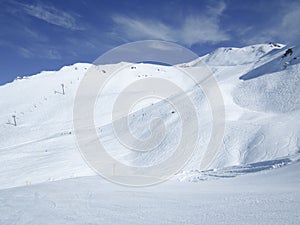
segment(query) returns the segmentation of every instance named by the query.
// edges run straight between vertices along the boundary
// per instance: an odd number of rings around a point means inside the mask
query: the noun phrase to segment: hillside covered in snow
[[[95,105],[95,121],[98,137],[113,157],[127,165],[146,167],[158,164],[170,157],[180,138],[180,119],[191,125],[196,121],[191,121],[189,116],[180,118],[173,108],[162,100],[149,101],[132,110],[129,116],[130,131],[140,138],[146,138],[150,135],[148,130],[149,120],[154,117],[159,117],[165,122],[167,133],[163,141],[152,151],[144,153],[132,152],[118,142],[114,137],[114,132],[110,119],[111,102],[118,96],[122,82],[152,78],[161,78],[171,80],[183,88],[192,100],[197,110],[198,124],[201,133],[196,149],[188,163],[177,173],[167,185],[180,189],[180,185],[194,185],[188,182],[217,182],[210,184],[215,187],[225,184],[228,188],[224,198],[235,198],[230,191],[230,180],[220,181],[225,178],[248,174],[233,181],[242,187],[247,180],[247,176],[254,180],[253,173],[261,172],[273,174],[283,174],[283,166],[291,169],[284,169],[295,176],[295,185],[299,187],[299,171],[294,170],[299,168],[300,146],[300,48],[293,46],[293,54],[282,58],[288,47],[283,45],[270,43],[249,46],[242,48],[220,48],[191,62],[174,66],[166,66],[151,64],[133,64],[124,62],[110,65],[96,65],[80,63],[64,67],[57,71],[46,71],[33,76],[21,77],[12,82],[0,87],[0,189],[9,189],[0,191],[0,203],[6,202],[0,209],[7,213],[6,206],[14,202],[3,201],[9,194],[17,195],[26,191],[23,186],[34,186],[35,190],[28,196],[28,201],[34,200],[46,210],[50,207],[55,216],[54,208],[60,206],[53,202],[60,197],[35,195],[41,190],[56,189],[76,186],[76,182],[87,182],[92,187],[95,182],[95,172],[90,168],[82,157],[77,145],[73,122],[73,108],[77,89],[86,72],[93,67],[105,76],[117,68],[123,68],[120,80],[105,90],[103,96],[104,101]],[[197,71],[203,63],[208,66],[217,80],[224,100],[225,112],[225,130],[221,146],[213,160],[204,170],[199,167],[211,134],[211,116],[208,103],[203,92],[197,90],[176,71],[180,69]],[[299,208],[299,202],[292,199],[298,194],[295,192],[293,196],[285,195],[281,200],[287,205],[289,201]],[[5,218],[0,216],[0,224],[10,224],[13,215],[8,213]],[[185,103],[179,95],[172,98],[183,108]],[[231,207],[239,207],[245,196],[241,195]],[[195,200],[191,195],[196,192],[195,185],[190,193],[184,192],[182,195]],[[144,191],[141,195],[149,205],[155,207]],[[291,205],[290,225],[297,216]],[[154,192],[157,200],[163,195],[157,186]],[[283,176],[287,181],[286,186],[294,181],[288,174]],[[186,225],[196,220],[191,215],[187,215]],[[95,209],[96,202],[91,201],[86,208]],[[191,128],[186,135],[192,137],[196,135]],[[269,207],[273,202],[262,202],[263,207]],[[218,206],[216,210],[222,210],[230,214],[226,209]],[[261,173],[258,176],[261,181],[266,180]],[[173,197],[167,193],[167,200],[172,201]],[[75,180],[54,182],[54,181],[76,178]],[[82,195],[86,194],[82,188],[78,191]],[[59,203],[66,206],[68,199]],[[261,196],[256,194],[257,201],[261,201]],[[26,209],[26,204],[22,202],[22,210]],[[204,202],[211,202],[206,195]],[[267,188],[263,188],[258,191],[267,192]],[[111,203],[116,204],[117,200],[112,198]],[[222,218],[216,218],[215,222],[221,222]],[[249,224],[255,224],[256,220],[250,220]],[[96,196],[105,197],[97,191]],[[94,216],[88,217],[92,224]],[[280,208],[280,205],[274,204],[275,209]],[[67,198],[75,197],[64,193]],[[116,167],[114,173],[121,173]],[[103,220],[109,223],[109,219],[104,217]],[[138,204],[135,196],[133,204]],[[245,202],[250,207],[253,202]],[[178,212],[179,208],[173,208],[174,212]],[[176,224],[171,219],[168,224]],[[133,195],[140,192],[127,192]],[[125,221],[131,220],[124,215]],[[91,200],[94,196],[85,196]],[[241,220],[235,222],[241,225]],[[277,184],[280,179],[275,178]],[[124,135],[129,131],[124,130]],[[46,198],[46,203],[41,200]],[[181,181],[185,184],[177,184]],[[77,196],[79,200],[83,196]],[[275,192],[270,194],[276,196]]]
[[[181,65],[182,70],[192,67],[197,70],[198,61],[204,62],[212,71],[218,81],[224,99],[226,115],[225,133],[222,146],[213,162],[208,169],[216,169],[233,166],[241,166],[259,162],[288,158],[299,153],[300,147],[300,127],[298,123],[300,106],[300,80],[297,48],[294,48],[294,54],[283,59],[281,58],[287,48],[282,45],[265,44],[238,48],[221,48],[194,61]],[[0,87],[0,101],[1,105],[0,118],[0,138],[1,164],[0,168],[2,188],[24,185],[27,180],[32,183],[36,183],[73,177],[90,175],[94,174],[86,165],[77,148],[73,127],[73,107],[76,91],[83,76],[92,65],[79,63],[71,66],[67,66],[58,71],[48,72],[42,72],[37,75],[18,79],[13,82]],[[132,131],[139,136],[147,136],[147,121],[154,115],[162,117],[170,131],[162,144],[153,151],[142,155],[130,152],[111,138],[113,131],[109,119],[109,104],[118,94],[118,88],[111,87],[104,99],[108,103],[98,107],[97,118],[101,118],[98,127],[98,131],[100,138],[113,153],[115,157],[125,163],[139,166],[152,165],[170,156],[178,137],[178,117],[166,103],[156,102],[141,107],[130,115]],[[201,92],[194,91],[192,87],[179,76],[172,75],[177,72],[171,67],[148,64],[136,64],[134,71],[129,67],[122,73],[123,79],[147,79],[147,76],[172,79],[185,88],[195,103],[200,120],[199,125],[203,131],[198,148],[189,163],[182,172],[199,169],[200,160],[203,155],[201,151],[207,144],[211,128],[208,122],[211,118],[207,112],[207,103]],[[120,64],[101,66],[101,70],[108,73],[117,67],[127,63]],[[285,63],[290,61],[289,65],[284,67]],[[17,123],[14,127],[14,115]]]

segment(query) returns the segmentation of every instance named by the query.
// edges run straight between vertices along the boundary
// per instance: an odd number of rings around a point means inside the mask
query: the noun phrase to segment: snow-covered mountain
[[[183,180],[200,180],[212,176],[239,174],[243,171],[252,171],[277,167],[296,161],[300,152],[300,77],[299,50],[295,46],[293,55],[282,58],[287,46],[276,44],[261,44],[239,48],[221,48],[194,61],[176,66],[183,70],[193,69],[197,71],[198,66],[202,63],[207,64],[218,81],[224,100],[226,117],[225,132],[222,146],[214,160],[205,172],[198,171],[204,148],[207,146],[211,128],[208,122],[211,118],[207,112],[208,106],[202,92],[194,90],[192,86],[181,77],[175,75],[177,68],[150,64],[136,64],[133,71],[131,63],[123,73],[124,82],[151,77],[165,78],[173,81],[183,87],[196,104],[199,121],[203,134],[200,138],[198,147],[191,160],[176,178]],[[76,177],[93,175],[95,174],[86,164],[78,150],[73,127],[73,106],[77,89],[80,82],[88,69],[96,66],[89,64],[78,63],[73,65],[64,67],[58,71],[45,72],[32,76],[19,78],[12,82],[0,87],[0,189]],[[100,105],[97,112],[97,131],[99,136],[114,157],[123,162],[131,165],[146,166],[156,164],[170,156],[179,138],[178,130],[179,119],[177,115],[172,113],[172,108],[162,101],[149,103],[141,106],[130,115],[131,131],[141,137],[146,137],[149,132],[146,128],[148,119],[155,115],[160,116],[166,122],[169,132],[161,145],[153,151],[142,155],[128,151],[124,146],[119,146],[116,140],[111,138],[113,134],[112,126],[109,122],[109,104],[119,94],[117,85],[104,94],[107,105]],[[120,64],[97,66],[101,71],[107,73],[127,64]]]
[[[0,87],[0,224],[150,224],[298,224],[300,187],[299,173],[300,159],[300,52],[298,47],[293,47],[293,54],[282,58],[288,47],[283,45],[270,43],[250,46],[242,48],[221,48],[191,62],[171,67],[149,64],[137,64],[123,63],[98,66],[80,63],[64,67],[58,71],[44,72],[33,76],[19,77],[13,82]],[[101,94],[102,100],[95,103],[95,121],[97,136],[110,154],[115,158],[125,164],[141,167],[156,165],[170,157],[180,138],[180,127],[183,122],[190,128],[197,125],[200,133],[196,149],[187,165],[171,180],[159,185],[141,188],[135,188],[116,185],[98,177],[83,159],[78,148],[74,129],[73,110],[75,98],[79,86],[88,70],[97,70],[101,76],[106,76],[118,69],[119,73]],[[149,128],[149,120],[158,117],[163,120],[167,131],[162,142],[149,152],[134,152],[121,145],[115,137],[111,119],[112,106],[123,87],[134,81],[146,80],[150,77],[166,79],[181,87],[194,104],[198,121],[190,120],[189,111],[184,111],[186,116],[179,116],[177,111],[163,100],[149,99],[136,105],[128,116],[130,130],[122,129],[121,134],[126,136],[129,132],[144,140],[152,134]],[[178,71],[188,72],[193,71],[201,80],[203,63],[209,67],[217,81],[224,100],[225,110],[225,131],[222,144],[212,162],[203,170],[199,169],[200,164],[211,136],[212,120],[209,104],[204,93]],[[170,96],[171,101],[184,110],[185,102],[181,95]],[[187,129],[185,137],[193,137],[197,135],[194,129]],[[116,166],[114,171],[117,176],[120,172]],[[154,125],[152,132],[159,131]],[[134,94],[129,92],[127,96]],[[164,134],[158,133],[158,137]]]

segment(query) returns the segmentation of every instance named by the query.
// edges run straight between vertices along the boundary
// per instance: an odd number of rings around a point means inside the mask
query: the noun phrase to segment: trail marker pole
[[[15,115],[11,116],[13,117],[14,124],[12,125],[17,126],[16,117]]]
[[[65,95],[65,93],[64,84],[61,84],[62,88],[62,94]]]

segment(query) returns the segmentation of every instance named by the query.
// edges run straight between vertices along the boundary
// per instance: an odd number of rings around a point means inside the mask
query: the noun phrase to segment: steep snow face
[[[209,168],[218,168],[266,161],[298,154],[300,149],[300,112],[299,91],[300,77],[299,73],[300,65],[295,60],[283,68],[287,59],[280,59],[285,51],[284,45],[271,45],[258,45],[241,48],[222,48],[193,62],[180,65],[180,69],[185,70],[192,68],[201,74],[199,65],[204,62],[209,66],[217,79],[223,95],[226,113],[226,128],[222,146]],[[73,128],[73,106],[76,92],[79,84],[87,70],[93,66],[89,64],[76,64],[64,68],[56,72],[43,72],[39,75],[17,80],[0,88],[0,188],[24,185],[28,182],[34,183],[80,176],[93,175],[94,173],[86,164],[80,155],[77,146]],[[118,82],[106,90],[103,96],[105,101],[98,105],[95,110],[97,117],[95,121],[98,136],[113,157],[128,165],[143,166],[148,166],[157,164],[169,157],[179,141],[180,135],[180,119],[171,106],[162,101],[149,101],[134,109],[129,116],[130,131],[140,138],[146,138],[150,135],[148,127],[150,119],[158,115],[164,122],[168,132],[163,142],[153,151],[141,155],[130,151],[120,144],[114,137],[114,130],[109,122],[111,118],[110,111],[112,102],[119,95],[123,82]],[[126,82],[154,77],[162,78],[173,81],[184,88],[195,105],[198,118],[198,125],[201,130],[198,147],[189,163],[183,170],[187,171],[198,169],[205,150],[209,142],[211,130],[211,118],[209,105],[202,91],[197,90],[182,76],[176,73],[175,67],[170,67],[145,64],[137,64],[133,71],[130,66],[123,73],[121,79]],[[103,74],[108,74],[127,63],[113,65],[105,65],[98,68]],[[175,99],[183,108],[185,104],[178,95]],[[188,116],[182,119],[191,126],[196,121],[190,121]],[[187,131],[190,137],[197,135],[191,131]],[[124,135],[129,131],[124,128]],[[16,116],[16,127],[13,115]],[[293,58],[297,56],[295,51]]]
[[[208,64],[219,82],[225,102],[227,120],[222,149],[216,157],[214,162],[210,168],[221,168],[225,166],[240,165],[284,157],[290,155],[297,154],[300,148],[299,127],[299,91],[299,47],[293,47],[294,53],[290,56],[286,57],[282,57],[288,48],[281,45],[271,45],[259,45],[251,46],[239,49],[235,48],[228,49],[221,48],[212,53],[202,57],[199,59],[180,66],[187,67],[196,67],[204,61]]]
[[[300,96],[299,81],[300,77],[299,72],[300,66],[297,62],[299,56],[297,47],[294,47],[294,55],[282,58],[282,57],[287,48],[272,50],[262,57],[246,66],[246,65],[239,67],[240,71],[236,74],[229,75],[231,69],[224,67],[217,76],[219,78],[221,87],[224,92],[227,115],[226,132],[225,132],[223,149],[217,157],[215,163],[214,167],[221,167],[242,164],[247,164],[260,161],[265,161],[299,153],[300,146],[299,137],[300,133],[298,122],[300,118],[299,107]],[[219,66],[212,66],[213,69]],[[238,78],[243,81],[237,81]],[[286,62],[289,62],[286,67]],[[226,79],[222,78],[224,75]]]
[[[245,108],[255,111],[261,111],[279,113],[285,113],[300,110],[300,78],[299,74],[300,70],[299,64],[294,66],[289,66],[284,70],[259,77],[255,79],[240,83],[233,93],[233,98],[236,104]]]

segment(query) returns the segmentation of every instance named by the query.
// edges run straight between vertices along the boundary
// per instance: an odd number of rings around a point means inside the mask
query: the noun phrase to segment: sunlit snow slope
[[[267,169],[290,163],[300,152],[300,69],[298,48],[294,47],[294,55],[281,59],[287,48],[283,45],[263,44],[239,48],[221,48],[192,62],[173,67],[145,64],[137,64],[133,67],[129,64],[123,63],[112,65],[97,66],[104,77],[116,69],[125,66],[121,73],[123,82],[127,82],[152,77],[164,78],[172,81],[182,87],[193,101],[200,119],[198,121],[201,132],[197,150],[189,163],[178,176],[182,179],[203,179],[197,171],[210,137],[211,128],[209,106],[202,91],[197,89],[179,74],[178,70],[198,69],[200,62],[207,64],[218,81],[224,99],[226,114],[226,125],[223,143],[214,160],[207,169],[216,169],[210,171],[221,171],[219,175],[232,171],[238,174],[242,171],[227,168],[257,168]],[[82,158],[77,147],[73,126],[73,107],[76,91],[83,76],[92,65],[78,63],[54,72],[43,72],[37,75],[18,79],[13,82],[0,87],[0,188],[5,188],[81,176],[85,176],[94,174]],[[165,121],[168,132],[163,142],[153,151],[141,155],[125,149],[113,136],[112,126],[109,122],[111,101],[118,96],[120,82],[104,92],[103,98],[107,104],[97,105],[97,131],[100,139],[115,158],[129,165],[146,166],[157,164],[171,155],[180,138],[180,119],[171,106],[163,101],[148,102],[134,110],[130,116],[131,132],[142,139],[149,136],[148,123],[151,118],[157,116]],[[179,96],[171,97],[184,107],[184,103]],[[184,122],[192,125],[195,121],[190,121],[188,117],[183,117]],[[190,136],[197,135],[189,132]],[[16,115],[16,127],[14,120]]]

